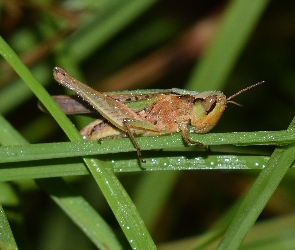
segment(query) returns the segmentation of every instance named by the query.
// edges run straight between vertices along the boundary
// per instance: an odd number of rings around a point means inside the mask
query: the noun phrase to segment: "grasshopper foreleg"
[[[197,145],[201,147],[206,150],[208,150],[208,147],[202,143],[200,142],[191,140],[188,135],[188,130],[186,124],[185,126],[181,126],[181,133],[184,140],[187,144]]]

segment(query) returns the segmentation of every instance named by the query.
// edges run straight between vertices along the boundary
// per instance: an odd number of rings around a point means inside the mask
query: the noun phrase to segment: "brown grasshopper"
[[[141,151],[134,135],[153,136],[168,134],[177,132],[181,132],[184,141],[188,144],[196,144],[206,149],[208,148],[201,143],[190,139],[188,135],[188,126],[190,125],[190,132],[205,133],[211,130],[217,123],[224,111],[228,102],[236,103],[230,99],[262,83],[260,82],[241,90],[228,98],[220,91],[210,91],[198,92],[178,89],[162,90],[152,90],[145,92],[133,91],[118,93],[106,93],[98,92],[74,78],[63,69],[56,66],[53,70],[54,79],[62,85],[70,89],[90,105],[90,107],[83,103],[75,97],[70,98],[65,96],[61,96],[55,97],[56,102],[59,104],[66,114],[88,113],[96,111],[105,119],[95,120],[80,131],[84,139],[91,140],[101,140],[102,138],[124,136],[128,135],[136,148],[138,157],[142,162],[146,162],[141,158]]]

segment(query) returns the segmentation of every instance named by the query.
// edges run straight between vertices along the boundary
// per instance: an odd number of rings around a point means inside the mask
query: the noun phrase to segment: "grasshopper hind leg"
[[[84,139],[89,140],[99,140],[107,138],[117,138],[124,137],[124,133],[109,123],[102,119],[97,119],[89,124],[80,131],[80,133],[83,137]]]
[[[124,118],[123,121],[123,123],[126,129],[126,131],[131,140],[136,148],[138,157],[142,163],[145,163],[146,161],[142,159],[140,146],[138,144],[130,128],[132,127],[135,128],[144,129],[142,130],[158,131],[158,130],[157,126],[149,122],[128,118]]]
[[[131,140],[135,147],[137,151],[137,155],[139,159],[142,163],[146,163],[146,161],[142,158],[141,151],[140,147],[135,138],[133,133],[132,132],[128,123],[128,120],[124,119],[123,120],[123,124],[125,125],[126,129],[126,131]]]

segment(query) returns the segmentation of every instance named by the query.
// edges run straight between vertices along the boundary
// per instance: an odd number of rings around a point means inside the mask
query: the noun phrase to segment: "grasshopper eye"
[[[204,109],[204,111],[208,114],[212,111],[213,111],[216,106],[216,101],[217,103],[216,96],[208,96],[207,98],[206,96],[202,102],[202,105]]]

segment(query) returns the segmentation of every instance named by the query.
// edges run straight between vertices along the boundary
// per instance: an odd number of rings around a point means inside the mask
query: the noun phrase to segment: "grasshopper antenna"
[[[238,106],[242,106],[242,105],[236,102],[230,100],[233,98],[237,96],[242,93],[247,91],[250,90],[250,89],[262,84],[263,83],[265,83],[265,81],[260,81],[262,82],[259,82],[250,86],[247,87],[241,90],[227,98],[227,102],[233,103],[234,104]]]

